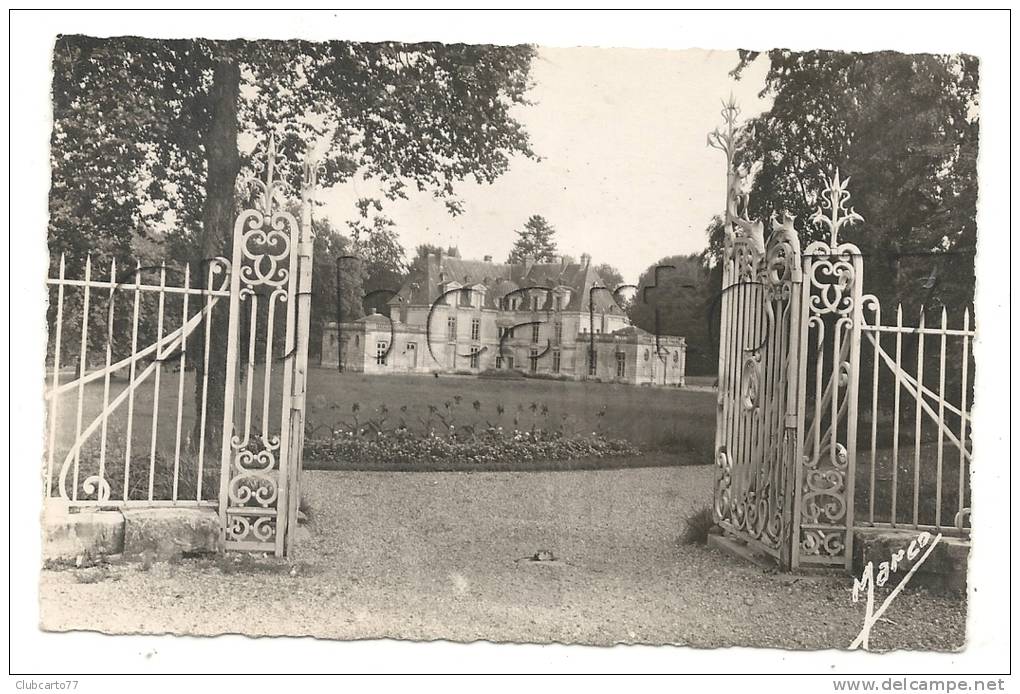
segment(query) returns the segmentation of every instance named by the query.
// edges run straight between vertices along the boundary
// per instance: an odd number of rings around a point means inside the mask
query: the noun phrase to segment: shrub
[[[707,543],[708,537],[715,524],[711,507],[706,505],[691,511],[684,520],[685,526],[680,538],[680,542],[684,544],[703,544]]]
[[[519,372],[523,378],[535,380],[564,381],[572,380],[570,377],[564,374],[537,372]]]
[[[515,369],[498,369],[490,368],[479,373],[478,378],[486,379],[519,380],[525,378],[523,373]]]
[[[312,508],[306,496],[302,494],[299,500],[298,510],[304,517],[307,521],[311,521],[312,517]]]

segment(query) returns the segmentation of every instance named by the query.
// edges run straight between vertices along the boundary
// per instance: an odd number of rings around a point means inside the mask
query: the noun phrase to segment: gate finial
[[[850,197],[850,193],[847,187],[851,177],[841,180],[838,167],[832,179],[825,179],[826,187],[822,193],[820,205],[812,216],[811,221],[817,226],[825,225],[830,231],[830,246],[833,250],[837,247],[839,231],[846,225],[864,221],[863,217],[854,211],[854,207],[846,208],[846,204]]]
[[[722,102],[723,108],[720,112],[724,120],[725,126],[722,131],[717,127],[708,135],[707,140],[708,145],[724,152],[727,157],[727,170],[731,167],[734,151],[735,134],[737,130],[736,123],[740,111],[731,92],[729,99]]]

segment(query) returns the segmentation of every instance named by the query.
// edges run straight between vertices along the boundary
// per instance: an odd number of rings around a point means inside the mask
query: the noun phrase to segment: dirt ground
[[[864,607],[850,601],[851,578],[844,574],[802,575],[769,574],[703,546],[678,544],[685,516],[710,498],[711,466],[602,471],[482,473],[307,472],[304,487],[311,509],[308,535],[290,561],[234,555],[225,558],[184,560],[175,564],[116,564],[89,570],[46,570],[41,575],[41,623],[45,629],[119,632],[317,636],[338,639],[392,638],[586,643],[604,645],[635,642],[710,647],[738,645],[803,649],[846,648],[861,630]],[[963,646],[966,608],[962,601],[917,590],[903,592],[871,633],[871,649],[956,649]],[[550,551],[556,561],[529,561],[538,551]]]

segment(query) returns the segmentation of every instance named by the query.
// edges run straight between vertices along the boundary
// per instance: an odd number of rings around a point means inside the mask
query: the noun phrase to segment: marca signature
[[[941,532],[933,538],[927,531],[921,533],[909,545],[906,550],[901,549],[891,555],[890,561],[884,561],[879,564],[879,570],[876,578],[874,563],[869,561],[864,568],[860,579],[855,577],[852,592],[852,602],[858,602],[862,590],[866,590],[866,607],[864,624],[860,633],[850,645],[848,649],[869,648],[869,638],[872,627],[880,619],[914,574],[926,561],[942,537]],[[896,572],[905,559],[914,562],[899,584],[893,589],[876,611],[874,604],[874,585],[884,586],[891,574]],[[917,558],[921,551],[926,548],[924,554]]]

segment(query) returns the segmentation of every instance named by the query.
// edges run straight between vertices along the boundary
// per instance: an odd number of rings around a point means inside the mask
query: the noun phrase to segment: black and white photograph
[[[985,132],[986,94],[1009,86],[990,82],[975,42],[952,42],[953,12],[929,15],[930,40],[851,47],[828,41],[843,12],[783,13],[802,20],[799,41],[766,30],[739,42],[724,30],[743,13],[422,12],[421,21],[382,12],[184,12],[88,13],[77,22],[42,13],[40,141],[30,143],[44,180],[16,205],[39,205],[17,241],[33,247],[26,300],[25,389],[11,399],[36,418],[12,456],[34,509],[11,521],[11,534],[32,535],[38,552],[18,559],[39,594],[28,620],[55,652],[85,636],[116,648],[140,637],[213,650],[232,642],[241,654],[219,662],[223,672],[298,669],[269,648],[426,647],[468,648],[441,667],[454,673],[482,641],[496,670],[510,644],[557,644],[601,659],[640,646],[697,673],[773,669],[778,648],[787,672],[820,671],[820,690],[855,688],[819,652],[887,671],[952,672],[961,658],[1008,634],[1009,463],[1007,394],[988,395],[1009,370],[1006,338],[1008,223],[988,198],[986,152],[1006,145]],[[699,21],[718,29],[668,43],[585,38],[585,17],[607,24]],[[988,658],[961,689],[1006,690],[1002,680],[978,674],[1008,670],[1008,662]],[[845,12],[854,25],[906,23],[924,13]],[[512,41],[485,32],[501,14],[515,21]],[[1008,12],[961,15],[971,24],[1009,22]],[[103,672],[146,671],[128,661],[93,662]],[[444,29],[444,18],[470,20],[477,31]],[[979,601],[999,592],[998,623]],[[156,667],[183,673],[198,665],[163,660]],[[726,652],[759,658],[727,667]]]

